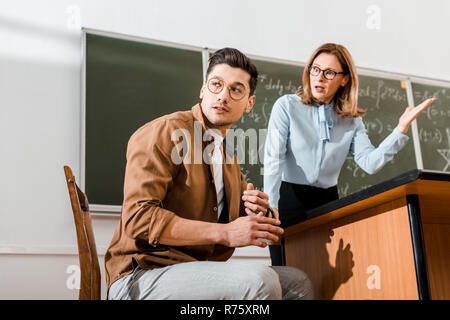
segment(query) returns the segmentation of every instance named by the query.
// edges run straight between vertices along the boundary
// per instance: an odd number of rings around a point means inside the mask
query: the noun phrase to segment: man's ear
[[[201,88],[199,98],[202,99],[203,99],[205,87],[205,83],[204,82]]]
[[[250,97],[249,96],[247,107],[246,105],[245,112],[248,113],[249,113],[253,107],[255,102],[256,96],[254,95]]]

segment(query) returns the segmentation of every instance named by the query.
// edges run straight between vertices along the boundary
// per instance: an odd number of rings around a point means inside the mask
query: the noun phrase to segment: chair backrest
[[[76,183],[70,167],[64,165],[64,170],[72,208],[73,212],[76,230],[81,276],[79,298],[81,300],[101,300],[101,288],[100,286],[101,276],[96,246],[91,221],[87,196],[80,190]]]

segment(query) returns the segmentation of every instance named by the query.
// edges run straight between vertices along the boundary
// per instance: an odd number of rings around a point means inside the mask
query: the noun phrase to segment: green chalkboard
[[[123,198],[123,185],[126,160],[126,149],[129,138],[140,126],[158,117],[176,111],[189,109],[198,102],[199,91],[203,82],[202,71],[202,52],[197,51],[95,34],[86,33],[85,80],[85,189],[91,203],[106,205],[121,205]]]
[[[418,117],[417,121],[419,137],[424,169],[443,171],[450,172],[450,87],[439,86],[415,83],[413,81],[412,85],[414,101],[416,105],[424,100],[433,97],[438,99]]]
[[[235,139],[234,144],[239,163],[241,164],[241,170],[246,177],[246,181],[253,183],[256,189],[263,190],[263,179],[264,147],[268,123],[270,115],[273,105],[278,98],[286,94],[294,93],[300,84],[300,80],[304,68],[297,65],[253,59],[252,60],[259,71],[258,84],[255,93],[256,99],[254,107],[247,115],[245,112],[240,121],[234,124],[231,129],[235,130],[235,135],[240,137]],[[238,130],[242,130],[240,135]]]
[[[358,103],[359,107],[366,110],[366,115],[362,118],[373,146],[377,147],[392,131],[397,126],[399,118],[408,105],[407,96],[406,85],[402,85],[402,81],[369,76],[359,75],[359,92]],[[378,172],[372,175],[368,175],[354,162],[353,157],[349,154],[341,170],[338,182],[338,187],[340,198],[366,188],[373,185],[393,178],[407,171],[417,168],[415,157],[411,129],[407,133],[410,139],[405,147],[396,155],[392,161],[388,163]]]
[[[188,110],[198,102],[199,91],[203,81],[202,50],[169,44],[164,44],[121,36],[87,31],[85,35],[85,53],[84,122],[84,186],[91,204],[114,205],[121,206],[123,198],[123,184],[126,160],[126,149],[129,138],[140,126],[160,116],[181,110]],[[299,85],[304,68],[296,64],[261,58],[252,58],[260,74],[256,91],[256,102],[251,112],[233,125],[235,150],[247,181],[253,183],[257,189],[263,190],[263,179],[264,147],[270,113],[276,100],[283,95],[295,92]],[[412,82],[413,94],[416,105],[429,97],[438,97],[437,101],[418,118],[418,126],[424,169],[450,171],[450,88]],[[398,119],[408,105],[406,88],[398,78],[370,75],[360,75],[359,106],[367,111],[364,122],[373,145],[377,146],[396,127]],[[378,183],[388,180],[417,167],[411,128],[408,133],[410,140],[406,147],[397,154],[394,159],[375,175],[369,175],[357,166],[349,154],[339,176],[338,187],[340,198]]]

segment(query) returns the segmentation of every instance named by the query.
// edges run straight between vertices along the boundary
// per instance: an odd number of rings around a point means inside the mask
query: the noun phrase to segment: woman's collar
[[[317,107],[323,106],[327,109],[329,108],[333,108],[334,106],[334,100],[332,100],[331,103],[326,105],[318,102],[314,102],[314,106]]]

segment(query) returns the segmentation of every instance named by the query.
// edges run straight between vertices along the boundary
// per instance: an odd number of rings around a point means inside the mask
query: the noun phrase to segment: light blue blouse
[[[376,148],[371,144],[361,117],[353,118],[340,118],[333,109],[334,104],[308,106],[303,104],[300,97],[295,94],[290,94],[281,97],[275,102],[269,121],[265,147],[264,164],[264,192],[269,195],[269,202],[271,207],[278,208],[279,192],[281,181],[324,188],[328,188],[336,185],[340,171],[349,152],[353,156],[356,163],[366,172],[370,174],[375,173],[394,157],[394,155],[404,147],[410,138],[396,128]]]

